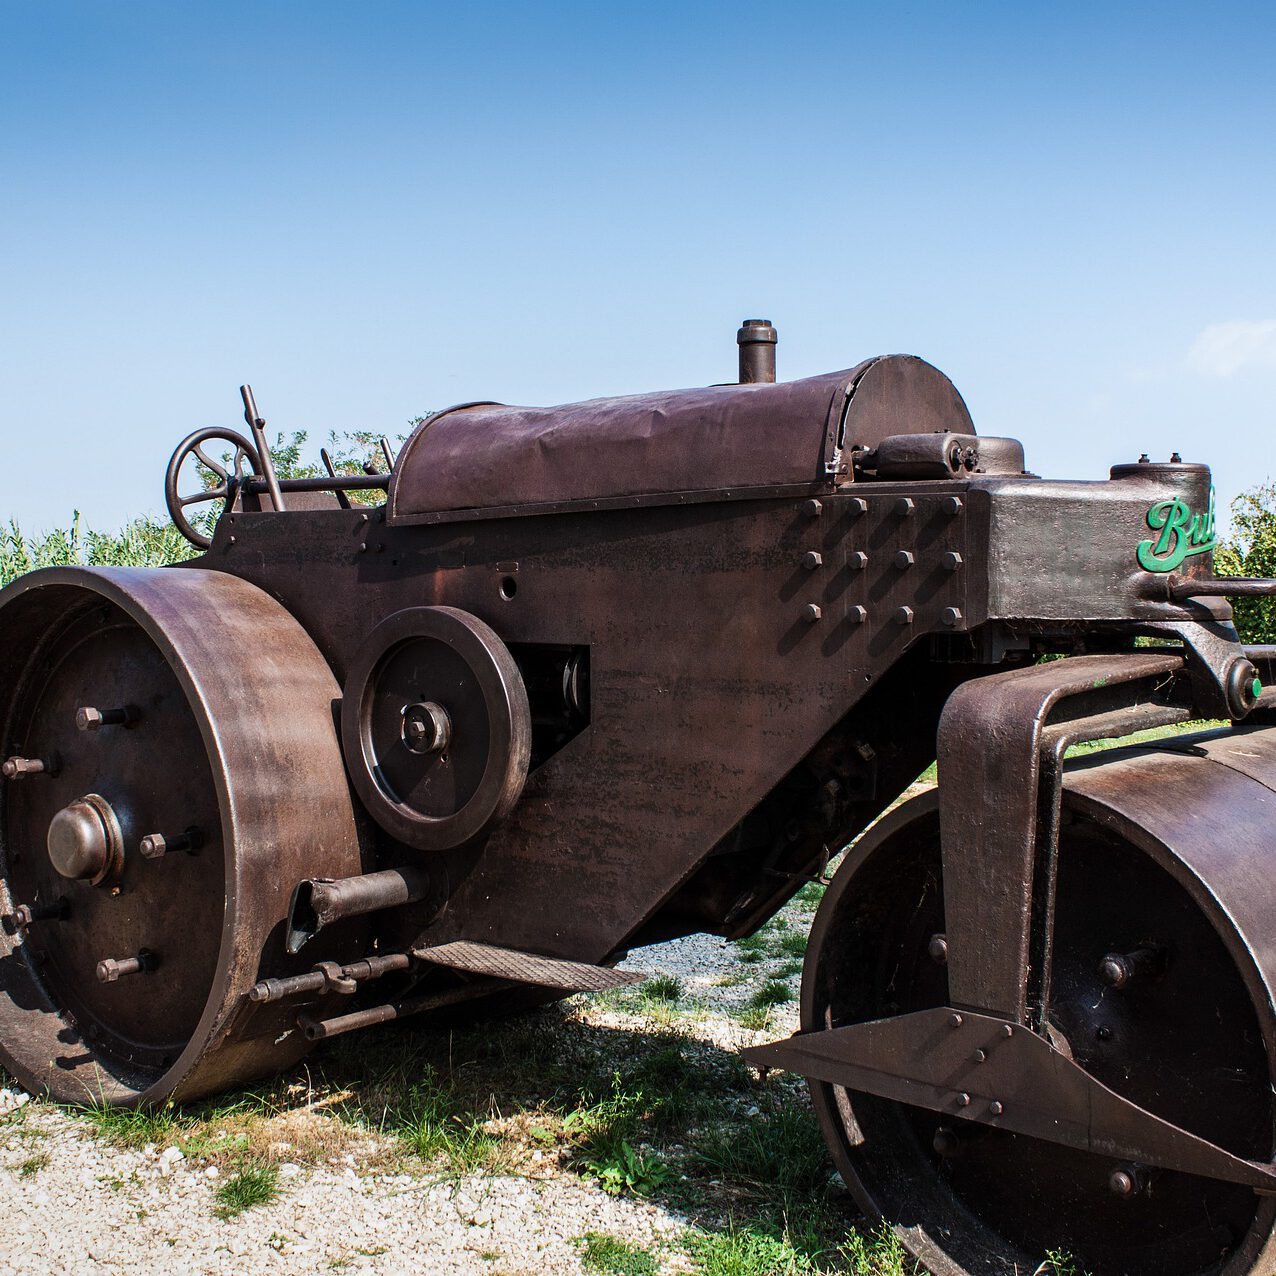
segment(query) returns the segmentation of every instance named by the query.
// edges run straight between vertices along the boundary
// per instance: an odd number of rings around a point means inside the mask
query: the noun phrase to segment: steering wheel
[[[168,465],[165,482],[166,504],[174,525],[187,540],[198,548],[207,549],[212,545],[211,537],[196,529],[188,519],[185,512],[188,507],[218,500],[224,501],[223,513],[232,506],[245,476],[244,467],[245,461],[252,475],[262,475],[262,465],[254,445],[237,432],[221,427],[206,427],[191,434],[178,446]],[[202,470],[201,477],[206,485],[201,490],[185,497],[179,494],[179,480],[183,465],[192,458]],[[234,450],[233,470],[229,471],[220,461],[212,459],[204,450],[204,444],[214,440],[230,445]],[[209,485],[209,475],[216,481]]]

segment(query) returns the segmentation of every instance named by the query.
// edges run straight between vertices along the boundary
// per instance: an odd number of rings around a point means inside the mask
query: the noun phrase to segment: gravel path
[[[10,1092],[0,1092],[0,1264],[28,1275],[71,1272],[221,1273],[341,1271],[499,1276],[582,1273],[579,1237],[590,1231],[621,1237],[660,1255],[665,1273],[692,1270],[678,1239],[688,1221],[663,1206],[609,1194],[556,1164],[519,1176],[484,1174],[449,1181],[400,1173],[379,1174],[351,1153],[318,1165],[283,1164],[279,1199],[225,1220],[216,1215],[214,1194],[224,1170],[188,1164],[175,1147],[118,1148],[98,1136],[89,1123]],[[731,1049],[791,1032],[797,1015],[792,1003],[777,1007],[763,1032],[747,1030],[731,1015],[775,970],[766,963],[742,964],[739,950],[719,939],[697,936],[634,953],[626,967],[678,978],[695,1013],[678,1023],[679,1032]],[[635,1026],[635,1015],[624,1008],[581,1001],[578,1013],[596,1026]],[[810,913],[795,903],[781,916],[790,927],[808,927]]]

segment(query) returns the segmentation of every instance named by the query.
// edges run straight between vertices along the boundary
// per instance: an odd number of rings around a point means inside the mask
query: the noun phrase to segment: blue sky
[[[887,350],[920,353],[953,376],[982,432],[1021,436],[1032,468],[1050,477],[1102,477],[1112,462],[1175,450],[1213,463],[1222,500],[1276,472],[1276,9],[1270,5],[790,4],[62,3],[0,3],[0,224],[4,285],[0,293],[0,514],[33,529],[65,522],[76,507],[97,527],[162,507],[162,469],[177,439],[198,425],[239,423],[237,385],[249,379],[273,428],[401,430],[408,417],[467,398],[542,403],[731,379],[739,319],[765,315],[780,327],[782,377],[834,369]]]

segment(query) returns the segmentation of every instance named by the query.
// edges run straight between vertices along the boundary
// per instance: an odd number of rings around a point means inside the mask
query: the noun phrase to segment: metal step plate
[[[471,941],[456,941],[434,947],[413,950],[413,956],[431,963],[524,984],[581,992],[599,992],[641,982],[646,976],[586,963],[551,958]]]

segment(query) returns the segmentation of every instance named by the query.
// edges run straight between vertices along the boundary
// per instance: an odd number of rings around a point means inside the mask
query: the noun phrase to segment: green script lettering
[[[1211,486],[1208,508],[1203,514],[1193,512],[1189,504],[1178,496],[1153,504],[1147,512],[1146,523],[1151,530],[1158,533],[1156,537],[1139,543],[1137,554],[1138,561],[1146,571],[1169,572],[1179,567],[1186,558],[1213,550],[1215,546],[1215,494]]]

